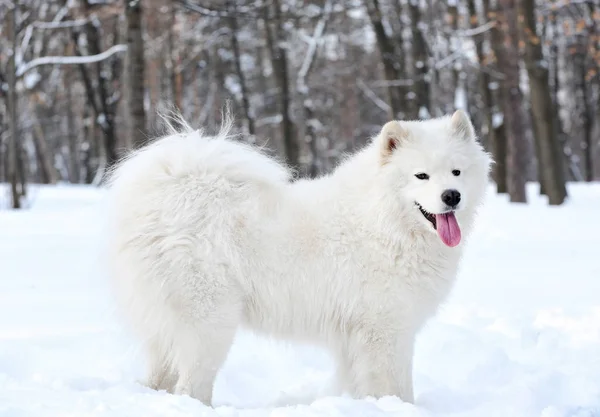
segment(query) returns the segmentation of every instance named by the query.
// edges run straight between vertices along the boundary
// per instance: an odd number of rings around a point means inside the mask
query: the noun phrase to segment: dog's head
[[[471,121],[464,111],[458,110],[452,116],[422,121],[391,121],[384,126],[377,138],[380,154],[381,167],[387,187],[391,187],[394,198],[403,199],[403,207],[410,207],[409,212],[416,217],[420,226],[438,235],[447,246],[457,246],[461,239],[461,212],[472,212],[482,201],[488,180],[491,160],[478,141]]]

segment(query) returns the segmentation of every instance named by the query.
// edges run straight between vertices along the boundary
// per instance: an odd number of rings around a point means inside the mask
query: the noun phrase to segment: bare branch
[[[80,19],[76,20],[59,22],[33,22],[32,24],[33,28],[38,29],[44,30],[51,29],[57,29],[78,27],[83,26],[88,23],[91,19]]]
[[[107,50],[97,55],[81,56],[51,56],[38,58],[34,59],[26,64],[20,66],[17,70],[17,76],[20,77],[30,70],[38,66],[45,65],[64,65],[83,64],[99,62],[108,58],[117,53],[126,52],[127,50],[127,45],[115,45]]]
[[[463,58],[463,52],[459,50],[460,51],[456,51],[442,59],[435,64],[435,69],[440,69],[450,64],[459,59]]]
[[[387,80],[380,80],[374,81],[370,83],[373,87],[383,87],[396,86],[394,87],[403,86],[409,86],[413,85],[415,80],[423,77],[417,77],[413,80],[414,79],[409,79]]]

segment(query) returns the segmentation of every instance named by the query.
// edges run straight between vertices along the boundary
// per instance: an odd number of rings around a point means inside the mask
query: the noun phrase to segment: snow
[[[488,84],[488,88],[491,90],[497,90],[499,87],[499,83],[494,81]]]
[[[190,398],[149,390],[137,382],[143,374],[143,359],[129,335],[121,327],[98,259],[103,195],[96,189],[84,186],[29,187],[30,208],[21,212],[0,210],[0,415],[9,417],[42,416],[268,416],[428,416],[479,417],[512,416],[567,417],[600,415],[600,263],[598,257],[600,222],[596,222],[600,185],[569,185],[570,200],[562,207],[548,207],[532,185],[529,189],[530,205],[509,204],[507,198],[490,194],[469,247],[453,294],[418,338],[415,360],[415,406],[393,397],[359,400],[327,395],[333,366],[326,353],[309,346],[286,345],[241,332],[216,382],[214,410]]]
[[[117,53],[127,52],[127,45],[120,45],[115,45],[103,52],[95,55],[83,56],[48,56],[34,59],[24,64],[18,65],[16,73],[19,78],[27,72],[36,67],[42,65],[66,65],[85,64],[98,62],[106,59]]]
[[[492,116],[492,126],[494,129],[498,128],[503,125],[504,119],[504,114],[501,112],[494,112]]]
[[[347,16],[353,19],[361,20],[365,18],[365,13],[364,9],[360,8],[348,8],[346,12]]]
[[[238,98],[238,99],[241,98],[242,91],[241,86],[239,82],[239,78],[232,75],[229,75],[225,77],[225,86],[230,93]]]
[[[431,118],[431,116],[427,108],[423,106],[421,108],[420,106],[418,117],[420,119],[427,119]]]
[[[24,75],[23,79],[24,85],[27,90],[32,90],[41,79],[42,78],[40,74],[36,72],[31,72]]]
[[[104,126],[108,123],[107,122],[106,114],[102,113],[99,113],[97,117],[97,122],[100,126]]]
[[[467,95],[464,86],[460,86],[456,88],[454,100],[454,105],[456,109],[461,109],[466,110],[467,104]]]

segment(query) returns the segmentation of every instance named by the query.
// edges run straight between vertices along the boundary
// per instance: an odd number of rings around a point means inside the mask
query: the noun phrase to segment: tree
[[[300,148],[296,136],[297,130],[291,117],[290,110],[292,99],[290,85],[290,76],[288,67],[287,46],[285,43],[286,39],[286,32],[283,27],[283,20],[280,0],[272,0],[273,19],[271,19],[268,13],[269,8],[265,9],[265,14],[266,38],[269,51],[271,56],[272,66],[279,92],[280,100],[280,111],[282,118],[282,127],[284,151],[287,163],[291,167],[298,171],[300,167]]]
[[[24,171],[22,167],[21,151],[20,146],[18,125],[19,121],[17,108],[18,98],[16,92],[16,65],[15,60],[17,48],[17,6],[14,4],[7,14],[7,31],[10,38],[11,48],[7,71],[8,85],[8,102],[9,114],[10,140],[8,146],[7,176],[10,183],[11,195],[11,205],[13,209],[20,209],[22,206],[22,200],[25,195],[25,188]]]
[[[220,126],[223,105],[229,102],[236,117],[234,130],[246,132],[238,140],[253,142],[281,158],[301,176],[326,174],[353,148],[362,146],[390,118],[425,118],[444,115],[457,105],[468,109],[486,148],[494,154],[493,176],[498,192],[511,192],[511,201],[524,201],[527,180],[538,180],[549,200],[554,192],[548,184],[548,174],[559,184],[557,165],[564,157],[565,180],[582,181],[595,179],[600,171],[600,7],[597,1],[455,0],[357,0],[344,2],[324,0],[295,1],[291,0],[149,0],[128,2],[85,0],[67,4],[64,0],[20,1],[14,37],[9,30],[11,2],[0,3],[0,134],[0,181],[16,183],[12,190],[20,195],[25,176],[28,182],[72,181],[99,184],[105,170],[123,151],[142,145],[153,133],[156,108],[176,106],[190,125],[212,133]],[[539,68],[530,65],[541,57],[548,65],[548,83]],[[17,52],[14,72],[10,59],[13,42]],[[535,43],[542,33],[541,47]]]
[[[543,55],[541,40],[537,33],[536,27],[535,4],[534,0],[520,0],[519,12],[525,44],[525,50],[524,59],[528,74],[531,105],[533,117],[534,134],[537,146],[540,181],[551,205],[559,205],[563,203],[567,195],[563,158],[559,142],[558,113],[555,108],[550,90],[550,84],[548,68],[548,64]]]
[[[319,165],[317,125],[320,124],[315,117],[314,104],[309,95],[310,90],[308,84],[308,80],[314,66],[316,58],[318,45],[325,34],[333,7],[332,0],[327,0],[323,7],[323,13],[315,28],[312,36],[309,40],[308,49],[298,73],[297,86],[297,93],[302,99],[302,104],[305,122],[305,136],[310,147],[312,156],[308,171],[309,176],[315,177],[320,173]]]
[[[397,83],[401,78],[402,58],[402,52],[395,45],[393,38],[386,32],[384,20],[379,0],[365,0],[368,13],[378,46],[384,70],[384,77],[387,82],[388,101],[391,111],[389,118],[403,118],[405,103],[403,98],[402,89]]]
[[[246,119],[246,126],[248,134],[254,136],[255,134],[255,122],[250,105],[246,79],[245,75],[242,68],[241,59],[241,54],[239,42],[239,28],[237,15],[237,9],[234,1],[230,3],[230,16],[228,17],[230,28],[231,45],[234,58],[235,71],[237,76],[240,88],[242,108]]]
[[[527,168],[529,164],[528,156],[529,152],[526,134],[527,128],[523,106],[523,94],[520,87],[518,49],[517,17],[515,0],[498,0],[499,5],[491,15],[496,19],[496,24],[492,32],[492,43],[498,68],[504,77],[501,83],[500,95],[503,113],[503,121],[506,125],[505,130],[506,137],[507,187],[511,202],[527,202],[525,186],[527,178]]]
[[[144,45],[142,29],[142,7],[141,0],[128,0],[125,7],[127,23],[128,67],[128,74],[129,102],[128,107],[131,126],[131,138],[134,148],[136,148],[144,145],[146,141],[146,118],[144,104],[145,90],[144,79],[144,70],[145,66],[144,59]]]
[[[492,174],[497,184],[497,191],[500,193],[506,192],[505,152],[500,152],[499,144],[505,144],[505,138],[496,134],[498,129],[494,124],[493,116],[495,109],[492,91],[490,87],[492,80],[488,66],[488,60],[484,48],[484,44],[486,32],[474,34],[474,41],[479,69],[478,74],[478,86],[481,99],[480,109],[484,115],[485,124],[486,140],[488,146],[491,150],[495,160]],[[470,25],[472,30],[477,30],[482,23],[478,16],[475,0],[467,0]],[[483,14],[487,20],[489,10],[489,1],[483,0]]]
[[[430,60],[423,30],[424,23],[422,17],[419,1],[409,1],[408,5],[410,20],[412,40],[411,48],[413,63],[416,69],[415,79],[412,90],[414,96],[412,109],[409,117],[413,119],[420,118],[424,118],[430,114],[430,88],[429,84],[431,80],[430,69]]]

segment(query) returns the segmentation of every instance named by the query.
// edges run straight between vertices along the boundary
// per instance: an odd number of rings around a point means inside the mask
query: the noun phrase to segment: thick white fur
[[[228,138],[229,125],[213,138],[189,129],[165,137],[130,155],[113,171],[109,189],[111,228],[109,244],[109,262],[118,300],[134,330],[144,343],[149,360],[149,387],[192,396],[210,405],[214,379],[226,357],[237,329],[243,325],[260,333],[290,340],[316,343],[329,348],[337,361],[339,388],[355,397],[396,395],[406,401],[413,402],[412,371],[413,347],[416,333],[449,293],[456,275],[463,247],[487,185],[490,160],[477,141],[467,115],[460,111],[453,116],[426,121],[389,122],[367,146],[344,161],[333,173],[318,179],[291,181],[287,169],[257,150]],[[433,214],[442,210],[440,195],[447,187],[459,190],[463,196],[457,215],[464,239],[458,247],[446,247],[415,205],[416,201]],[[418,180],[415,173],[428,172],[430,181]],[[461,176],[453,176],[451,170],[461,169]]]

